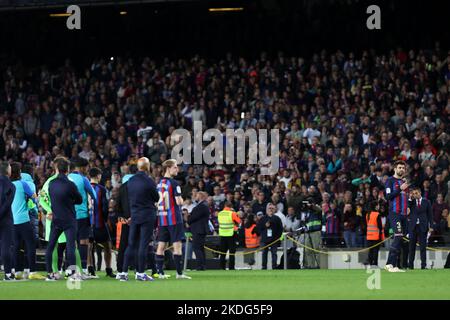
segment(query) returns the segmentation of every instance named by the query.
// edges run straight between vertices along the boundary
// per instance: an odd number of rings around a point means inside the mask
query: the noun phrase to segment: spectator
[[[355,212],[351,204],[349,203],[348,203],[344,205],[343,215],[344,231],[343,236],[344,234],[345,245],[346,243],[347,248],[352,248],[356,247],[356,232],[358,224],[357,221],[357,217]]]

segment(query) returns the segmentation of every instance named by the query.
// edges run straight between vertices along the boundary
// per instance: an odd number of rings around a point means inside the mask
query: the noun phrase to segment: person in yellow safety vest
[[[219,230],[220,244],[220,250],[223,254],[220,254],[220,264],[222,269],[226,270],[226,254],[229,250],[229,270],[235,270],[235,259],[234,255],[236,251],[236,246],[237,234],[236,232],[241,221],[237,214],[233,211],[231,202],[227,201],[223,210],[218,213]]]
[[[244,225],[245,229],[245,244],[246,248],[250,251],[255,251],[260,245],[260,236],[258,236],[256,228],[255,215],[253,214],[249,214],[245,221]],[[244,256],[244,262],[249,264],[251,266],[255,264],[255,253],[249,253]]]
[[[374,246],[384,239],[383,226],[381,216],[379,212],[379,205],[377,201],[374,201],[369,207],[371,211],[366,214],[367,234],[366,236],[367,238],[368,247],[373,247],[369,251],[368,256],[368,260],[367,264],[371,266],[378,266],[378,257],[379,249],[380,245]]]

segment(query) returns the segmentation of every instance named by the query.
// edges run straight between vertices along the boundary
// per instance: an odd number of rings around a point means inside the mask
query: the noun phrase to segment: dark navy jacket
[[[159,201],[159,194],[155,183],[144,171],[138,171],[127,183],[128,197],[131,216],[131,222],[139,224],[147,222],[152,222],[156,217],[157,207],[156,209],[155,203]]]
[[[9,224],[13,224],[13,219],[12,215],[11,206],[13,202],[15,194],[15,187],[8,177],[4,176],[0,176],[0,224],[2,225]]]
[[[52,180],[49,185],[49,194],[51,201],[51,207],[53,215],[52,221],[57,227],[65,228],[76,224],[76,218],[75,205],[82,203],[82,197],[74,183],[69,180],[67,176],[63,174],[59,174],[56,179]]]
[[[424,198],[421,199],[421,204],[420,209],[417,204],[417,200],[415,199],[409,202],[410,206],[410,213],[408,217],[408,230],[412,232],[415,228],[418,220],[419,222],[419,227],[421,232],[427,232],[429,228],[431,228],[433,223],[432,216],[432,207],[430,201]]]
[[[191,233],[196,234],[209,234],[209,228],[208,224],[210,213],[209,208],[205,201],[203,201],[193,208],[190,216],[188,220],[188,224],[190,225],[190,229]]]

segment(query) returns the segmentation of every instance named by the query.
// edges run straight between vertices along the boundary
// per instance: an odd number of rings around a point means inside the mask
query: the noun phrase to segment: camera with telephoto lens
[[[295,230],[293,231],[298,234],[305,233],[308,231],[308,227],[306,225],[302,225],[302,226]]]
[[[310,209],[313,205],[310,198],[307,198],[307,200],[301,202],[300,207],[300,212],[306,212],[310,210]]]

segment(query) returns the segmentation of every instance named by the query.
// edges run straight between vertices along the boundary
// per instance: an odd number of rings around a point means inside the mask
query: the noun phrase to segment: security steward
[[[257,225],[255,221],[255,217],[253,214],[249,214],[245,222],[245,244],[246,248],[250,251],[253,251],[257,249],[260,245],[260,241],[261,237],[259,236],[258,236],[256,228]],[[249,253],[244,256],[244,260],[250,265],[254,265],[255,263],[255,253]]]
[[[368,247],[372,247],[368,253],[368,260],[367,264],[371,266],[378,266],[378,261],[379,247],[380,249],[379,242],[384,240],[384,236],[383,227],[381,216],[379,212],[379,205],[377,201],[374,201],[370,206],[371,211],[366,214],[367,234],[367,241]]]
[[[206,201],[208,194],[205,192],[198,192],[196,195],[196,199],[193,199],[198,203],[193,209],[188,219],[188,224],[190,228],[192,235],[192,239],[193,250],[195,254],[197,262],[197,271],[204,271],[206,266],[205,249],[204,250],[206,236],[209,231],[208,223],[210,214],[209,208]]]
[[[239,224],[242,222],[238,215],[234,212],[232,208],[232,203],[226,200],[224,209],[218,213],[219,230],[220,244],[220,251],[222,252],[220,255],[220,264],[222,269],[225,270],[226,268],[226,254],[229,250],[229,270],[235,270],[235,259],[234,255],[236,251],[237,232]]]

